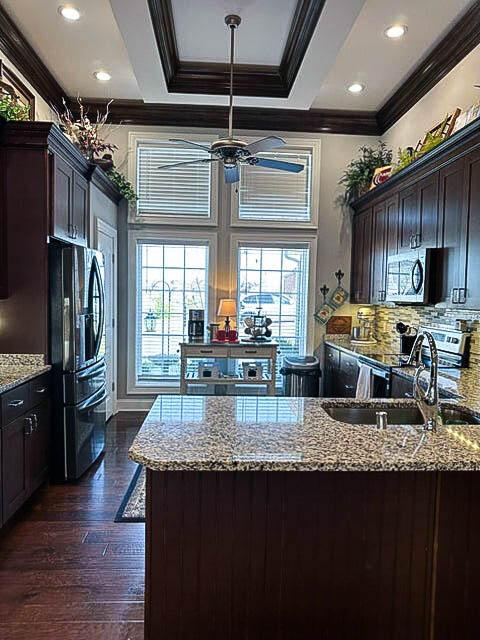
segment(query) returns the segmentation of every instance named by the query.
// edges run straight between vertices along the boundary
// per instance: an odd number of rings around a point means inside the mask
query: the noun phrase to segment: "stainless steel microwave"
[[[425,303],[429,302],[429,285],[432,249],[418,249],[395,255],[389,256],[387,260],[387,271],[386,294],[385,300],[390,302],[409,303]]]

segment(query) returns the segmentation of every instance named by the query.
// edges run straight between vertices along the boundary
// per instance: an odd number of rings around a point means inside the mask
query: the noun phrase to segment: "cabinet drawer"
[[[250,358],[254,357],[259,358],[267,358],[271,357],[272,353],[272,349],[267,349],[256,347],[243,346],[241,347],[234,347],[230,349],[230,354],[232,358]]]
[[[190,347],[184,351],[186,357],[208,357],[212,358],[219,357],[227,357],[229,354],[229,350],[228,346],[223,347],[210,347],[206,346],[204,347]]]
[[[50,393],[50,374],[46,373],[34,379],[29,383],[30,387],[30,407],[33,407],[47,399]]]
[[[3,426],[27,411],[30,407],[30,388],[29,383],[25,383],[11,390],[6,392],[1,396],[2,416],[2,420]]]

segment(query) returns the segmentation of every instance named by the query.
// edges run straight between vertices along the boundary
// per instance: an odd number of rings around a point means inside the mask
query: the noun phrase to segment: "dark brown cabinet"
[[[361,212],[353,219],[352,236],[352,271],[351,295],[353,303],[368,303],[370,299],[370,292],[371,286],[370,279],[372,240],[372,223],[373,213],[371,208]]]
[[[324,384],[324,397],[340,397],[342,398],[355,397],[358,374],[358,365],[357,358],[327,344],[325,347]]]
[[[52,158],[54,180],[52,222],[52,235],[66,241],[86,245],[87,241],[88,197],[88,181],[75,171],[72,166],[56,154]]]
[[[399,230],[398,234],[399,242],[399,251],[409,250],[417,246],[419,241],[419,230],[418,193],[418,186],[415,184],[399,192]]]
[[[372,248],[371,275],[371,292],[370,301],[374,303],[380,303],[385,301],[386,293],[386,264],[387,252],[388,230],[388,220],[385,203],[383,202],[375,206],[373,210],[373,224],[372,228],[373,234]]]
[[[48,477],[50,450],[51,427],[49,389],[49,375],[45,374],[2,395],[2,425],[0,429],[1,441],[1,480],[2,508],[0,521],[4,524]]]
[[[477,148],[480,142],[480,123],[459,132],[447,141],[380,186],[361,197],[353,205],[355,212],[352,228],[351,300],[355,303],[383,303],[387,276],[386,263],[388,256],[421,248],[438,249],[432,257],[434,262],[430,284],[431,302],[472,309],[480,309],[480,282],[476,276],[480,267],[480,153]],[[370,282],[366,276],[365,266],[371,259]],[[369,214],[371,218],[369,241],[367,223]]]
[[[466,302],[466,285],[465,281],[467,236],[467,217],[463,203],[465,172],[465,158],[460,158],[441,170],[439,176],[439,219],[442,231],[442,280],[440,297],[441,301],[457,304]]]
[[[391,398],[413,398],[413,378],[408,379],[393,372],[391,378]]]

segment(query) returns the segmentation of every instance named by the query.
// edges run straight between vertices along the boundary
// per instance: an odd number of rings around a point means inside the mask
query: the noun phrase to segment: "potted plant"
[[[384,142],[379,142],[377,147],[362,146],[359,150],[360,157],[353,159],[347,167],[339,181],[339,185],[344,188],[344,192],[336,198],[336,203],[342,207],[347,207],[356,199],[368,191],[370,187],[373,175],[376,169],[390,164],[392,159],[392,151],[388,149]]]
[[[0,119],[7,121],[25,121],[30,119],[30,105],[26,104],[23,104],[15,93],[12,87],[0,80]]]

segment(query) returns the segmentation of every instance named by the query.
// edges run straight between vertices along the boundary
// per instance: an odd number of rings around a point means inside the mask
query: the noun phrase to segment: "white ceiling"
[[[191,61],[227,62],[229,54],[229,37],[223,17],[231,13],[238,13],[243,20],[236,35],[236,59],[238,63],[252,64],[279,65],[297,2],[297,0],[275,0],[275,10],[272,12],[272,2],[260,2],[253,0],[205,0],[194,2],[190,0],[172,0],[173,13],[179,56],[180,60]]]
[[[460,14],[471,4],[470,0],[367,0],[357,20],[327,77],[319,90],[313,106],[320,108],[337,108],[342,104],[348,109],[377,110],[402,82],[421,59],[429,52]],[[404,24],[408,26],[407,34],[399,40],[391,40],[385,37],[384,30],[393,23]],[[366,88],[363,93],[354,95],[347,92],[346,88],[355,81],[364,84]]]
[[[473,0],[327,0],[321,17],[290,95],[287,99],[238,97],[235,104],[306,109],[312,106],[319,108],[377,110],[402,82]],[[69,0],[83,13],[79,22],[67,23],[57,12],[62,0],[2,0],[2,4],[68,94],[87,97],[141,99],[147,102],[225,104],[227,99],[223,96],[171,94],[167,91],[146,0]],[[228,32],[223,21],[226,13],[235,12],[243,16],[237,39],[238,62],[276,65],[280,62],[296,0],[172,0],[180,59],[226,62],[228,55]],[[383,34],[385,27],[397,21],[408,25],[407,35],[399,41],[388,40]],[[365,83],[366,92],[352,96],[345,88],[354,81]],[[106,69],[112,76],[110,83],[99,83],[93,76],[93,71]]]

